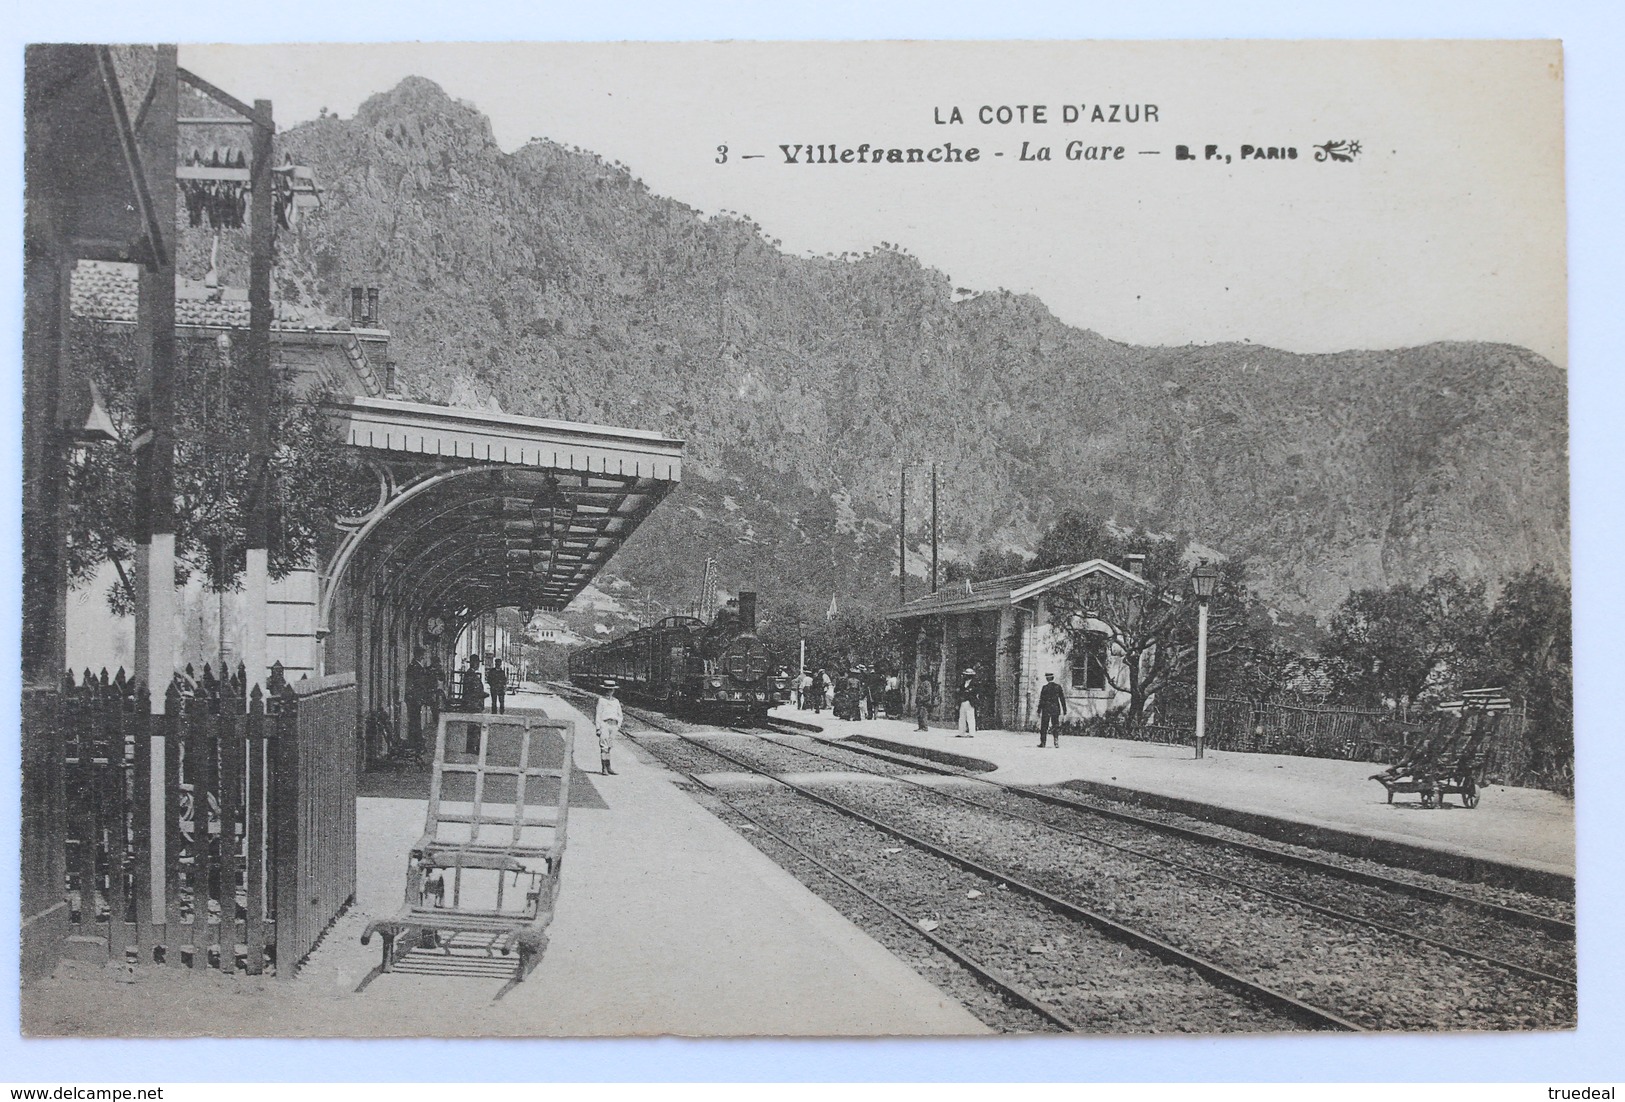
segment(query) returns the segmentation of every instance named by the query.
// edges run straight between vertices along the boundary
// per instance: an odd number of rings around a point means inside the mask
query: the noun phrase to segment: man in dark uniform
[[[433,672],[428,663],[425,648],[417,647],[414,651],[414,659],[407,669],[405,680],[405,691],[408,719],[408,738],[409,748],[415,759],[421,760],[425,739],[424,709],[434,709],[436,685]]]
[[[491,700],[491,709],[493,714],[505,714],[505,697],[507,674],[503,666],[501,657],[496,657],[490,667],[486,670],[485,679],[490,690]]]
[[[1068,711],[1064,691],[1056,681],[1054,673],[1047,673],[1045,682],[1040,691],[1038,706],[1040,725],[1040,739],[1039,748],[1046,747],[1046,735],[1053,733],[1054,747],[1059,749],[1060,731],[1060,717]]]

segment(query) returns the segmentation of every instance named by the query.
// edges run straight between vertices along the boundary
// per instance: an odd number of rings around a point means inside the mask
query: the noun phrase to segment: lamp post
[[[1217,578],[1217,571],[1209,564],[1203,563],[1193,572],[1192,581],[1198,603],[1197,677],[1196,702],[1195,755],[1199,760],[1204,756],[1207,648],[1207,636],[1209,605]]]

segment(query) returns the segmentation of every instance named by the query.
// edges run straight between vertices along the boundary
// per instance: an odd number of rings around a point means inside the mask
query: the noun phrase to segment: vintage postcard
[[[26,52],[21,1023],[35,1037],[856,1037],[1569,1031],[1578,1027],[1562,47],[1555,40],[30,46]]]

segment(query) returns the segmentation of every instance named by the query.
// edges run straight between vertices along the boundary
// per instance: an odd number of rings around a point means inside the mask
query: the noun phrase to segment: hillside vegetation
[[[765,608],[895,600],[895,496],[900,463],[940,462],[944,547],[971,556],[985,546],[1024,546],[1062,508],[1083,508],[1130,525],[1186,536],[1248,562],[1257,588],[1284,611],[1322,617],[1352,589],[1418,581],[1448,568],[1493,585],[1538,563],[1568,576],[1565,377],[1527,349],[1473,342],[1307,356],[1246,344],[1135,347],[1059,322],[1038,299],[988,289],[966,296],[893,244],[851,257],[791,257],[746,216],[709,216],[647,190],[626,167],[540,139],[505,155],[478,111],[416,77],[366,102],[353,119],[323,118],[284,133],[280,143],[324,183],[324,209],[281,237],[280,294],[338,311],[350,284],[379,286],[406,388],[425,399],[493,402],[508,412],[664,430],[688,441],[688,480],[612,563],[612,577],[675,605],[689,601],[707,553],[722,559],[724,588],[761,588]],[[925,541],[924,471],[914,468],[910,543]]]

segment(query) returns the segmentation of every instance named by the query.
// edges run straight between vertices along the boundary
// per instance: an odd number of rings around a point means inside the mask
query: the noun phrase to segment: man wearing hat
[[[615,737],[621,730],[624,720],[621,702],[616,698],[617,684],[613,681],[605,681],[603,691],[597,701],[594,720],[601,762],[600,775],[616,775],[611,766],[610,754]]]
[[[1045,748],[1047,734],[1053,734],[1055,748],[1059,748],[1060,728],[1060,717],[1068,711],[1064,691],[1056,681],[1054,673],[1045,673],[1046,681],[1039,692],[1038,709],[1040,724],[1040,739],[1039,748]]]
[[[959,695],[959,730],[956,737],[974,737],[976,730],[976,709],[975,704],[979,690],[976,672],[973,668],[966,668],[960,680]]]

